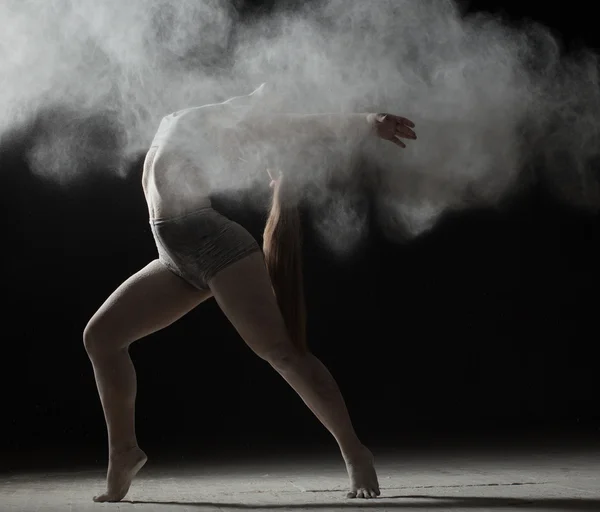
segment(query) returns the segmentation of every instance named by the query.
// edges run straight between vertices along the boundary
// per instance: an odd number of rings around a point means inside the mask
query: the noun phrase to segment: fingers
[[[406,145],[402,141],[400,136],[399,135],[395,135],[393,140],[391,141],[402,148],[406,148]]]
[[[407,147],[401,139],[403,138],[415,140],[417,139],[417,135],[412,129],[407,126],[398,124],[395,131],[394,138],[393,142],[400,146],[402,149]]]
[[[405,136],[403,137],[408,138],[416,140],[417,138],[416,133],[411,129],[407,127],[401,126],[396,128],[396,135]]]
[[[414,128],[415,126],[414,122],[413,122],[406,118],[398,116],[396,116],[397,119],[400,123],[405,125],[411,128]]]
[[[388,140],[402,148],[406,148],[406,145],[402,139],[407,139],[416,140],[417,136],[414,130],[415,124],[414,122],[404,117],[385,113],[377,114],[376,120],[380,123],[381,129],[380,134],[381,138]]]

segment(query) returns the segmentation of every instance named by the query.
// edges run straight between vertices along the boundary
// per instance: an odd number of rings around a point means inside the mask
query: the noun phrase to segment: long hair
[[[308,350],[306,338],[306,310],[303,281],[302,258],[302,235],[298,202],[295,197],[292,181],[281,175],[272,185],[273,189],[272,202],[263,237],[263,249],[267,268],[276,298],[290,337],[295,346],[304,352]]]

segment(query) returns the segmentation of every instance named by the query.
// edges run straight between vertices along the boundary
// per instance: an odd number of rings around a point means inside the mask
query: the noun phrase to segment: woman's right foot
[[[121,453],[115,454],[110,456],[107,478],[107,492],[92,499],[96,502],[116,502],[122,500],[128,492],[133,479],[146,462],[148,457],[140,448],[136,447]]]

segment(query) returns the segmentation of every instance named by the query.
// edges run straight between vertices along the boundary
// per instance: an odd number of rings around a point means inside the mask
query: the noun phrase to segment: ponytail
[[[307,351],[306,330],[306,310],[304,294],[301,245],[302,246],[300,216],[297,202],[287,190],[291,185],[285,177],[281,177],[272,183],[273,189],[272,204],[264,232],[263,241],[263,249],[267,268],[273,287],[274,292],[289,335],[295,346],[303,352]]]

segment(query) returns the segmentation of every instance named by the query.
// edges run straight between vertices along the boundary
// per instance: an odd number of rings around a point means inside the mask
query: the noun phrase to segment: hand
[[[407,148],[401,138],[417,140],[417,137],[415,133],[412,129],[416,126],[413,122],[403,117],[390,114],[381,113],[379,114],[375,114],[372,118],[372,123],[375,129],[376,133],[380,138],[394,143],[402,148]]]

